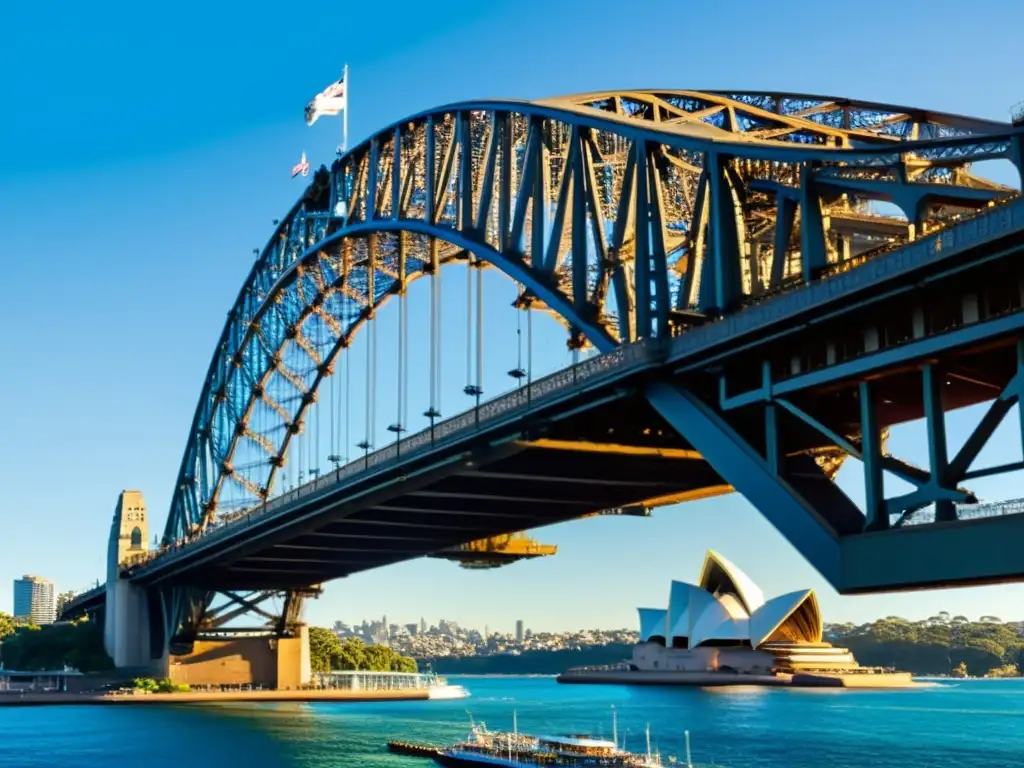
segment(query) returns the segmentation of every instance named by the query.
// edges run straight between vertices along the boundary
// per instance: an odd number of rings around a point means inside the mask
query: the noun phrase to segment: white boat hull
[[[460,699],[468,697],[469,693],[467,689],[459,685],[445,685],[430,689],[428,696],[430,700]]]

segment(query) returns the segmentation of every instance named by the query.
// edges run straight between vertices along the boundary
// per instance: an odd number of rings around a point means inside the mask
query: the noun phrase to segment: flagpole
[[[345,107],[343,111],[343,121],[342,150],[343,153],[347,151],[348,139],[348,114],[349,92],[349,77],[348,66],[347,63],[344,65],[343,76]]]

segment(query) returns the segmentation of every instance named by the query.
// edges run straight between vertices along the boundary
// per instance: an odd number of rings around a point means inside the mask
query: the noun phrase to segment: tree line
[[[103,627],[85,619],[42,626],[14,621],[10,615],[0,612],[0,658],[5,668],[23,671],[35,671],[60,669],[68,665],[82,672],[101,672],[113,669],[114,665],[104,648]]]
[[[920,675],[995,676],[1018,676],[1024,668],[1024,638],[1014,625],[1001,622],[995,617],[984,617],[981,621],[973,622],[961,616],[950,617],[944,613],[922,621],[910,621],[901,617],[891,616],[865,625],[835,624],[826,627],[826,640],[834,645],[849,648],[863,666],[890,666]]]

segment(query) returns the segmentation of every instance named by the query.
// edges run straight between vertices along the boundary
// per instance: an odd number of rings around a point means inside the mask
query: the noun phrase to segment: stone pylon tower
[[[121,567],[131,557],[146,552],[148,532],[145,503],[141,491],[125,490],[120,495],[114,512],[108,544],[106,613],[104,632],[105,648],[118,668],[138,668],[150,663],[148,602],[145,590],[120,579]]]
[[[130,557],[147,552],[148,526],[145,501],[141,492],[132,490],[125,490],[120,494],[113,516],[111,532],[110,548],[112,552],[116,549],[116,565],[123,565]]]

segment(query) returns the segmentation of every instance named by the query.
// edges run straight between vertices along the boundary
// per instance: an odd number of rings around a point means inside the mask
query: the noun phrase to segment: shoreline
[[[698,672],[675,672],[594,671],[558,675],[557,679],[558,684],[592,684],[652,686],[707,687],[727,687],[748,686],[798,688],[804,689],[825,688],[855,690],[891,690],[921,688],[930,685],[916,682],[909,673],[858,674],[841,674],[747,675]]]
[[[121,706],[144,705],[284,702],[353,702],[394,701],[424,701],[429,699],[429,691],[425,689],[374,691],[331,690],[291,691],[283,690],[163,693],[135,694],[85,693],[51,693],[27,692],[22,694],[11,692],[0,693],[0,707],[37,706]]]

